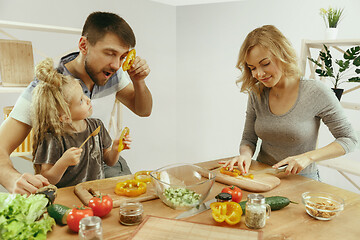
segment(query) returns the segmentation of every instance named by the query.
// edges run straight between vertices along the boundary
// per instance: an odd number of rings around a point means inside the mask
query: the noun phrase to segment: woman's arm
[[[288,166],[285,172],[287,174],[297,174],[305,168],[312,163],[338,157],[343,155],[345,154],[345,150],[344,149],[340,144],[336,142],[333,142],[329,144],[328,145],[318,149],[314,150],[298,155],[289,157],[281,161],[274,165],[273,164],[273,168],[277,168],[283,165],[288,164]]]

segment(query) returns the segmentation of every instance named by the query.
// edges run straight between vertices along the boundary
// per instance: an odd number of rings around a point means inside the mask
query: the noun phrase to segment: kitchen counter
[[[281,184],[273,190],[263,193],[264,197],[275,196],[284,196],[300,204],[291,204],[281,210],[271,212],[271,216],[267,221],[265,228],[261,229],[264,239],[272,240],[289,239],[314,239],[318,240],[341,239],[359,239],[360,231],[358,224],[360,217],[360,195],[346,190],[297,175],[281,175]],[[301,202],[301,194],[307,191],[321,191],[333,193],[345,199],[345,207],[343,211],[340,215],[329,221],[321,221],[311,218],[305,211],[304,205]],[[103,229],[103,239],[127,239],[137,227],[120,225],[118,212],[120,208],[114,208],[109,215],[102,219]],[[144,212],[144,216],[149,215],[172,218],[184,211],[171,209],[162,203],[160,199],[156,199],[147,202],[143,202]],[[202,213],[182,220],[232,228],[248,229],[244,223],[245,218],[243,216],[240,223],[233,226],[230,226],[225,223],[218,223],[214,221],[211,215],[211,209]],[[67,206],[80,205],[82,204],[78,197],[74,194],[74,187],[60,188],[55,203],[62,204]],[[54,227],[52,232],[48,233],[48,239],[78,239],[77,234],[69,230],[67,226],[57,226]],[[225,185],[220,183],[216,182],[213,187],[207,200],[211,199],[219,193]],[[218,161],[217,160],[199,164],[199,165],[206,166]],[[243,191],[243,200],[247,200],[247,195],[252,192]]]

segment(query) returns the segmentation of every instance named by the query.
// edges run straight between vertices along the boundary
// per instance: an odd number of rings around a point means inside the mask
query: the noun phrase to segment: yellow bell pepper
[[[220,173],[234,177],[236,177],[240,176],[252,179],[254,178],[253,174],[243,175],[242,174],[240,170],[234,168],[231,172],[227,166],[226,168],[222,168],[220,169]]]
[[[146,192],[147,184],[144,182],[143,182],[136,180],[132,179],[134,180],[125,180],[127,181],[117,183],[115,189],[115,193],[118,195],[130,197],[135,197],[140,195]]]
[[[234,202],[215,202],[210,204],[210,208],[212,209],[212,215],[215,221],[218,222],[224,222],[224,221],[229,224],[232,225],[236,224],[240,222],[242,213],[242,209],[240,205],[238,203]]]
[[[121,135],[119,141],[118,152],[120,152],[124,149],[125,145],[123,144],[123,140],[125,137],[125,136],[129,135],[129,128],[127,127],[125,127],[121,133]]]
[[[151,182],[151,178],[150,175],[151,171],[139,171],[135,173],[134,178],[136,180],[147,183]]]

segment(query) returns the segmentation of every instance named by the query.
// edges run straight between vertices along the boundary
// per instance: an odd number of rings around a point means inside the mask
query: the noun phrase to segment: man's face
[[[105,36],[94,45],[88,44],[88,49],[87,53],[85,57],[85,69],[87,73],[95,84],[101,86],[105,85],[112,75],[121,67],[124,60],[130,48],[123,44],[119,38],[115,34],[111,33],[107,33]]]

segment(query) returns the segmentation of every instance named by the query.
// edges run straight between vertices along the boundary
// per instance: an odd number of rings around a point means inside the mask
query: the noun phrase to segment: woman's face
[[[270,88],[275,86],[279,83],[283,76],[283,73],[281,67],[280,61],[271,54],[271,52],[258,45],[256,45],[250,50],[246,59],[246,63],[249,68],[251,72],[253,77],[259,81],[266,87]]]

